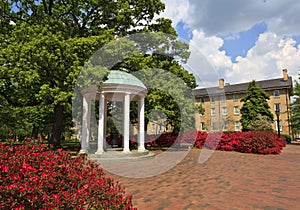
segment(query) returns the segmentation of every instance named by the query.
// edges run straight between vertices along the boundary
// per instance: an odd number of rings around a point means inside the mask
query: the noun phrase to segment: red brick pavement
[[[199,155],[201,150],[196,149],[192,149],[185,159],[180,162],[173,168],[164,173],[153,177],[143,178],[128,178],[108,173],[113,177],[121,182],[126,188],[126,192],[133,195],[133,202],[134,206],[141,210],[180,209],[263,209],[267,210],[284,209],[300,209],[300,145],[287,145],[280,155],[267,155],[245,154],[235,152],[215,151],[211,157],[204,163],[198,163]]]

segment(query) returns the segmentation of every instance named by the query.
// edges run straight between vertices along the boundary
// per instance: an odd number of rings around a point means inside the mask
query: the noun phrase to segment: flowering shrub
[[[231,151],[235,151],[245,153],[268,154],[279,154],[284,146],[285,146],[285,142],[284,138],[280,138],[274,133],[270,131],[259,131],[237,132],[227,132],[223,133],[219,132],[213,133],[207,133],[199,131],[190,131],[184,133],[180,136],[170,133],[166,133],[159,136],[157,135],[146,135],[146,142],[149,146],[160,147],[169,147],[177,143],[188,143],[192,144],[197,148],[201,148],[205,147],[211,149],[218,150]],[[132,137],[132,142],[136,142],[136,137]]]
[[[241,139],[237,151],[242,152],[252,153],[263,154],[278,154],[282,151],[280,150],[285,146],[285,142],[283,138],[279,138],[276,134],[272,132],[260,131],[250,131],[244,133],[244,138]]]
[[[97,163],[91,161],[87,161],[84,157],[78,157],[72,158],[69,152],[61,150],[53,151],[48,151],[48,146],[44,144],[34,145],[28,143],[20,146],[9,147],[0,143],[0,209],[134,209],[132,206],[132,196],[125,196],[125,188],[121,186],[118,182],[114,182],[110,177],[106,177],[104,173]]]
[[[198,131],[197,138],[196,137],[195,147],[200,148],[206,147],[210,149],[231,151],[235,151],[245,153],[268,154],[279,154],[284,146],[285,146],[285,142],[283,138],[279,138],[276,134],[270,131],[252,131],[244,132],[222,133],[214,133],[206,134],[202,132]]]

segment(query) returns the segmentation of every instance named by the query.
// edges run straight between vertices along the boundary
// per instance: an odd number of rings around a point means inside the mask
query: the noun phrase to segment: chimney
[[[224,88],[224,79],[219,79],[219,88],[222,89]]]
[[[288,80],[288,76],[287,69],[283,69],[283,81],[287,81]]]

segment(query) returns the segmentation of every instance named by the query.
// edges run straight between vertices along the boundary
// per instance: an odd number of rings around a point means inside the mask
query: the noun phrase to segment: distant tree
[[[297,82],[295,82],[295,86],[293,90],[294,97],[294,101],[291,104],[291,123],[292,129],[294,132],[295,133],[299,133],[300,131],[300,84]]]
[[[240,100],[244,103],[240,111],[241,111],[241,116],[242,114],[240,121],[242,125],[243,129],[243,131],[250,130],[263,130],[269,127],[273,121],[274,116],[273,115],[270,110],[270,108],[267,102],[268,99],[269,101],[269,95],[264,91],[257,87],[256,83],[253,79],[253,81],[249,83],[247,90],[246,96]],[[257,125],[258,127],[257,127],[253,125]]]

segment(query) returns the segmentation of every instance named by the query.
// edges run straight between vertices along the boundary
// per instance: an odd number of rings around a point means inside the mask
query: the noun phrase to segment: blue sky
[[[219,50],[224,50],[225,51],[227,56],[231,57],[232,62],[236,62],[236,57],[239,56],[245,57],[247,54],[248,50],[252,48],[257,40],[260,34],[264,33],[267,29],[267,25],[263,22],[255,25],[252,28],[248,30],[239,32],[240,33],[225,35],[218,36],[224,40],[224,44],[223,45]],[[184,42],[189,42],[192,38],[192,34],[191,29],[185,27],[184,22],[180,21],[176,26],[175,28],[177,32],[180,39],[186,41]],[[300,41],[300,36],[293,37],[299,41]]]
[[[166,5],[166,9],[162,16],[171,19],[180,39],[190,44],[191,57],[187,64],[192,71],[198,76],[197,80],[205,81],[206,85],[211,86],[217,85],[218,78],[224,78],[226,82],[233,83],[249,81],[253,79],[259,80],[282,77],[282,69],[288,69],[289,75],[296,79],[297,73],[300,68],[300,1],[296,0],[249,0],[247,1],[235,0],[162,0]]]
[[[267,25],[264,23],[261,23],[254,25],[251,29],[237,33],[235,37],[233,38],[229,38],[225,36],[219,36],[224,39],[224,43],[220,50],[225,50],[227,56],[231,57],[232,62],[236,62],[236,58],[237,56],[246,57],[248,50],[255,46],[255,42],[256,42],[260,34],[264,33],[267,29]]]

